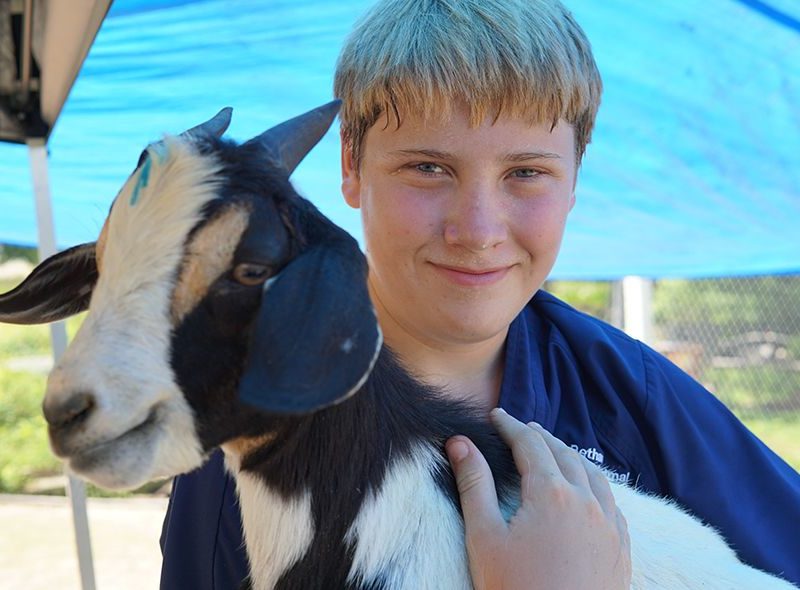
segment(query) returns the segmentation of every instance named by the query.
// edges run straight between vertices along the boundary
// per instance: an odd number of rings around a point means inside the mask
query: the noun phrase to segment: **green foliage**
[[[568,281],[553,281],[546,284],[545,289],[572,306],[595,317],[606,319],[611,304],[612,282]]]
[[[19,492],[29,478],[47,474],[56,474],[61,472],[60,462],[52,455],[48,444],[46,427],[41,411],[41,402],[45,386],[45,377],[28,373],[14,372],[0,368],[0,447],[0,492]]]
[[[800,407],[800,372],[793,370],[768,365],[739,368],[709,368],[703,374],[702,380],[729,408],[740,416],[747,418],[787,412],[792,409]]]
[[[789,336],[789,340],[786,347],[790,356],[795,359],[800,359],[800,334]]]
[[[0,324],[0,362],[10,358],[32,356],[51,356],[50,328],[46,325],[22,325]],[[83,320],[85,313],[67,319],[67,332],[69,339],[74,336]]]
[[[750,418],[743,420],[749,429],[796,470],[800,472],[800,414],[800,410],[771,417]]]
[[[0,264],[11,259],[20,258],[26,260],[32,264],[36,264],[38,260],[37,250],[34,248],[0,244]]]
[[[50,354],[50,343],[49,328],[45,326],[23,326],[4,324],[0,324],[0,359],[4,359],[23,356],[45,355]]]
[[[63,472],[61,464],[53,455],[49,447],[46,424],[42,416],[41,406],[46,382],[46,375],[23,371],[16,371],[2,366],[12,359],[35,356],[50,357],[52,353],[48,326],[21,326],[0,324],[0,493],[21,492],[27,482],[33,478],[45,475],[57,475]],[[67,320],[67,332],[70,337],[76,332],[84,316],[80,315]]]
[[[800,326],[800,306],[786,303],[800,301],[800,276],[766,276],[762,277],[716,280],[662,280],[657,283],[653,299],[654,321],[659,324],[699,326],[708,325],[735,329],[739,333],[754,330],[767,330],[775,326]]]
[[[11,290],[18,285],[21,281],[21,279],[11,280],[5,279],[0,281],[0,293],[5,293]]]

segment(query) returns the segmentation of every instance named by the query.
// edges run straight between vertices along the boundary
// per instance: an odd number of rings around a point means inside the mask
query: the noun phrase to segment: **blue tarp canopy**
[[[626,275],[698,277],[800,272],[800,3],[795,0],[707,0],[703,2],[642,2],[638,0],[565,0],[591,39],[606,87],[596,130],[579,178],[577,204],[570,218],[561,257],[552,276],[559,278],[610,279]],[[334,63],[343,38],[370,0],[115,0],[49,140],[50,176],[58,241],[62,247],[95,239],[115,194],[136,163],[142,147],[166,133],[177,133],[206,119],[224,105],[235,108],[229,136],[242,141],[280,121],[331,99]],[[36,223],[27,155],[23,146],[0,143],[0,243],[36,244]],[[295,185],[335,221],[359,237],[359,215],[344,204],[339,192],[338,138],[334,129],[295,172]]]

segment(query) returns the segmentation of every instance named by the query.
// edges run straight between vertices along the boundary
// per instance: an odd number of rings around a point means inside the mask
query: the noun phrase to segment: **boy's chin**
[[[505,338],[509,325],[522,309],[510,308],[506,309],[504,313],[498,311],[497,305],[489,302],[482,305],[473,305],[468,308],[459,308],[443,315],[439,318],[440,330],[440,340],[464,344],[478,344]]]

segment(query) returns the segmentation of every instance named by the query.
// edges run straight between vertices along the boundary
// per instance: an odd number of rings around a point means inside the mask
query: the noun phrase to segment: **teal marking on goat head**
[[[139,200],[141,191],[146,188],[149,182],[153,159],[155,159],[157,164],[161,164],[166,159],[168,150],[162,141],[147,147],[148,154],[140,170],[139,177],[137,182],[132,192],[130,200],[130,205],[135,206]]]
[[[132,192],[129,205],[134,206],[138,203],[141,190],[143,190],[148,185],[151,166],[151,157],[148,155],[141,168],[138,180]]]

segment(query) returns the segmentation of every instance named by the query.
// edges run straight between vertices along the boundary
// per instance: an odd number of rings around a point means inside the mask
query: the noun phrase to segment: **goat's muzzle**
[[[43,404],[43,414],[48,424],[50,437],[54,452],[58,455],[63,456],[65,439],[71,436],[84,425],[96,407],[96,400],[92,393],[80,392],[72,395],[65,399]]]
[[[89,416],[95,407],[95,399],[93,395],[89,393],[79,393],[71,396],[67,399],[56,403],[44,403],[43,408],[44,416],[49,426],[56,429],[76,426],[85,421]]]

